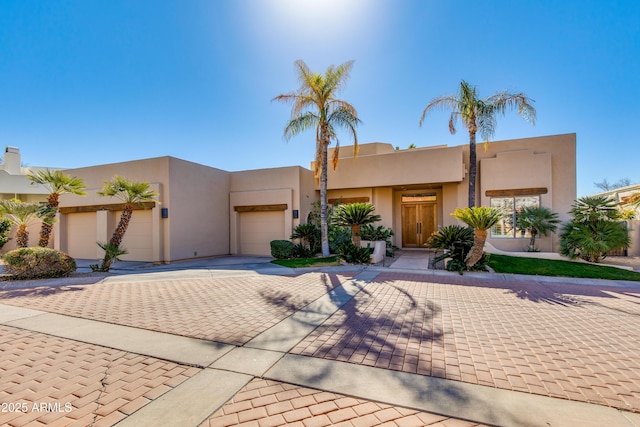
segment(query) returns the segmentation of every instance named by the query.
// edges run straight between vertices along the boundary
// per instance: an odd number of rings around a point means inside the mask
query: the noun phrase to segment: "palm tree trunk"
[[[27,248],[28,246],[29,234],[26,224],[19,224],[18,228],[16,232],[16,244],[18,248]]]
[[[53,227],[53,223],[52,225],[53,218],[43,218],[41,228],[39,241],[38,246],[43,247],[48,247],[50,237]]]
[[[125,204],[118,224],[114,232],[110,241],[110,244],[116,246],[120,246],[122,240],[130,222],[132,216],[133,206],[130,204]]]
[[[360,233],[360,225],[352,225],[351,230],[352,228],[352,242],[356,247],[360,247],[361,240]]]
[[[321,248],[323,257],[330,257],[330,250],[328,236],[328,216],[327,193],[327,187],[328,179],[327,172],[328,150],[329,141],[328,128],[326,124],[321,124],[321,139],[319,142],[321,145],[321,157],[320,192],[320,211],[321,233]]]
[[[533,227],[530,231],[531,237],[529,247],[529,251],[533,251],[535,248],[535,243],[537,232],[538,231],[534,228]]]
[[[59,193],[54,192],[49,195],[47,205],[48,212],[46,216],[42,219],[42,223],[40,232],[40,236],[38,245],[41,247],[47,247],[49,243],[50,237],[53,227],[53,223],[58,209],[59,203]]]
[[[475,196],[477,168],[476,157],[477,159],[476,150],[476,131],[469,131],[470,140],[469,145],[469,177],[468,200],[468,207],[475,207]]]
[[[465,260],[467,267],[472,267],[478,262],[479,262],[483,255],[484,245],[488,234],[487,230],[475,229],[474,232],[474,243],[467,256]]]

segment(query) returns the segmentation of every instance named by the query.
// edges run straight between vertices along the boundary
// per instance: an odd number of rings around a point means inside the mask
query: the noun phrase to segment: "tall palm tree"
[[[360,228],[362,225],[371,224],[381,220],[381,216],[373,213],[375,209],[374,206],[369,203],[350,203],[339,205],[335,210],[333,216],[333,221],[336,225],[343,226],[347,226],[351,227],[352,237],[352,243],[356,246],[360,247]]]
[[[82,179],[77,177],[71,176],[59,170],[53,171],[46,169],[27,175],[32,182],[43,185],[49,189],[49,195],[42,219],[42,224],[40,232],[39,246],[43,247],[47,247],[49,243],[49,239],[51,234],[56,213],[58,212],[59,200],[60,195],[66,193],[84,196],[86,187]]]
[[[541,206],[539,207],[524,207],[517,215],[517,224],[520,229],[525,230],[529,230],[531,236],[528,251],[535,251],[535,242],[537,235],[546,236],[551,232],[555,232],[560,221],[557,213],[551,211],[548,207]]]
[[[342,90],[348,80],[353,61],[347,62],[338,66],[329,66],[324,74],[313,73],[301,59],[295,62],[300,83],[300,87],[294,92],[278,95],[273,100],[289,103],[293,103],[291,117],[284,130],[284,136],[287,140],[309,129],[315,129],[316,143],[315,170],[315,178],[319,179],[320,189],[320,209],[321,243],[322,254],[326,257],[330,255],[328,235],[327,180],[328,147],[333,139],[337,141],[337,127],[348,131],[352,135],[357,154],[357,136],[355,128],[360,122],[355,108],[347,102],[336,98],[337,94]],[[338,159],[338,148],[337,144],[332,159],[333,168],[337,167]]]
[[[458,95],[443,96],[435,98],[427,105],[422,114],[419,123],[422,127],[426,114],[437,108],[452,110],[449,122],[449,128],[451,135],[456,133],[456,123],[459,117],[469,133],[469,183],[468,204],[469,208],[475,206],[475,191],[477,170],[476,155],[476,135],[478,131],[486,143],[495,134],[496,120],[496,115],[505,113],[507,109],[517,109],[517,113],[530,123],[535,125],[536,109],[530,104],[534,102],[523,93],[499,92],[487,98],[479,99],[476,92],[476,88],[463,80],[460,84]]]
[[[482,258],[484,246],[487,238],[488,230],[496,224],[502,217],[500,211],[494,208],[486,207],[471,207],[467,208],[458,208],[450,215],[465,223],[474,229],[474,243],[465,260],[467,267],[471,267],[477,263]]]
[[[41,209],[40,205],[36,203],[25,203],[13,200],[2,200],[0,203],[0,213],[8,218],[11,222],[17,226],[16,237],[16,246],[19,248],[24,248],[28,247],[29,236],[28,225],[36,219]]]
[[[105,182],[102,190],[98,192],[98,195],[118,198],[124,202],[122,213],[117,226],[108,244],[116,252],[120,245],[131,220],[134,206],[143,202],[153,200],[157,195],[152,189],[151,191],[149,182],[140,182],[132,181],[117,175],[110,180]],[[101,269],[107,271],[114,258],[108,255],[112,252],[106,250]],[[120,255],[126,252],[120,252]]]

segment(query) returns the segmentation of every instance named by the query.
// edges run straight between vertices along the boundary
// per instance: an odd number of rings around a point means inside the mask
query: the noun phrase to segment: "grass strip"
[[[535,258],[515,257],[495,254],[491,254],[489,260],[489,266],[495,271],[499,273],[526,274],[530,275],[553,276],[571,277],[580,278],[591,278],[613,280],[619,280],[640,281],[640,273],[614,267],[596,265],[585,263],[560,260],[554,260]]]

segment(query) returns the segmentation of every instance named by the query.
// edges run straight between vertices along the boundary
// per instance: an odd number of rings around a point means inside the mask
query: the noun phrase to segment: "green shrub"
[[[398,249],[398,247],[394,245],[391,240],[392,236],[394,236],[394,233],[392,229],[381,226],[375,227],[371,224],[366,224],[361,227],[360,231],[360,235],[362,240],[376,241],[386,241],[386,255],[392,257],[394,256],[394,251]]]
[[[75,260],[66,254],[50,248],[36,247],[31,247],[27,248],[19,248],[9,252],[4,255],[4,271],[9,274],[15,279],[29,279],[48,278],[65,277],[75,271],[77,267]]]
[[[351,231],[349,227],[338,226],[334,225],[329,225],[328,230],[328,237],[330,249],[331,253],[340,253],[340,247],[347,243],[352,243]]]
[[[286,240],[275,240],[270,242],[271,254],[274,258],[279,259],[288,259],[293,257],[294,244],[290,241]]]
[[[352,264],[366,264],[370,263],[370,257],[373,252],[373,248],[367,247],[362,247],[356,246],[349,241],[340,245],[337,251],[345,262]]]
[[[488,262],[488,258],[485,254],[471,269],[466,266],[465,260],[474,243],[474,230],[469,227],[465,227],[457,225],[453,225],[443,227],[432,235],[429,239],[428,246],[435,249],[441,249],[446,252],[434,258],[431,265],[434,265],[450,257],[450,259],[445,268],[449,271],[457,271],[461,273],[466,270],[484,271]]]
[[[319,227],[311,222],[307,224],[300,224],[294,228],[293,233],[290,238],[292,239],[301,239],[301,244],[312,254],[307,256],[312,256],[321,251],[321,231]],[[307,257],[306,255],[301,257]]]
[[[598,262],[605,258],[608,252],[627,248],[630,244],[630,238],[625,223],[619,221],[622,217],[613,199],[605,196],[586,196],[576,200],[570,212],[573,218],[562,226],[560,237],[560,253],[573,259],[578,257],[590,262]]]
[[[13,224],[11,220],[7,218],[4,218],[0,219],[0,250],[11,238],[9,237],[11,230],[12,224]]]
[[[292,257],[295,258],[313,258],[319,252],[316,250],[310,249],[304,245],[302,244],[295,244],[292,251]]]
[[[472,228],[468,227],[464,227],[457,225],[452,225],[443,227],[433,234],[431,236],[428,241],[428,246],[435,249],[443,249],[445,253],[434,258],[432,262],[434,265],[448,258],[453,259],[447,265],[447,269],[453,269],[458,270],[459,265],[464,265],[464,261],[473,244],[474,238],[474,233]]]

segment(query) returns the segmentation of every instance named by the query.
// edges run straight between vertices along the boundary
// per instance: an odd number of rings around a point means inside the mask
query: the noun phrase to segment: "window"
[[[430,193],[422,193],[420,194],[406,194],[402,195],[401,200],[403,202],[436,202],[437,200],[436,194]]]
[[[530,236],[528,231],[518,229],[516,225],[516,214],[526,207],[540,207],[540,196],[516,196],[514,197],[499,197],[491,198],[490,206],[499,209],[502,213],[502,218],[491,230],[491,237],[500,238],[529,238]]]

